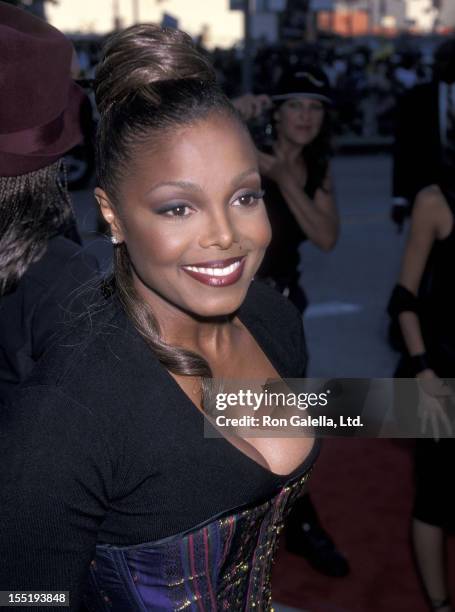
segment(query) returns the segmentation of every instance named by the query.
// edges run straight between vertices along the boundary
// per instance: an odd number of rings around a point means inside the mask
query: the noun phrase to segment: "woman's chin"
[[[205,299],[199,303],[188,305],[187,311],[198,318],[208,319],[212,319],[228,317],[234,314],[241,306],[246,296],[247,288],[239,288],[237,291],[233,292],[229,295],[221,295]]]
[[[313,142],[314,138],[315,137],[311,134],[303,134],[299,135],[298,134],[294,135],[294,143],[298,146],[303,147],[307,146]]]

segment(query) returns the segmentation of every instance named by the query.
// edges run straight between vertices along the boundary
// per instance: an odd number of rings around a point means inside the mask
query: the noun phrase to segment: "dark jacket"
[[[50,240],[45,254],[38,262],[32,264],[20,281],[15,290],[0,298],[0,401],[6,397],[18,383],[22,382],[30,372],[36,362],[52,342],[55,335],[61,328],[63,322],[72,314],[81,309],[81,289],[89,284],[97,276],[98,266],[94,257],[83,253],[82,248],[76,243],[61,236],[57,236]]]

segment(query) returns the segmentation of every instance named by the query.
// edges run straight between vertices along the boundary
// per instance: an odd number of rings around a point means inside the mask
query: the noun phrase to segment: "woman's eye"
[[[180,204],[181,205],[176,205],[167,208],[159,212],[164,215],[170,217],[183,217],[191,215],[191,209],[188,205]]]
[[[251,206],[255,204],[264,197],[264,191],[259,192],[254,192],[244,194],[240,196],[236,199],[240,206],[244,206],[246,207]]]

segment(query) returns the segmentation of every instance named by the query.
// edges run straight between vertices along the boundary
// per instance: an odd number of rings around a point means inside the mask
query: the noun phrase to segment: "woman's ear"
[[[100,208],[100,211],[105,221],[109,224],[112,237],[112,241],[116,244],[123,242],[124,240],[123,232],[121,226],[117,213],[105,191],[99,187],[96,187],[94,193],[96,199]]]

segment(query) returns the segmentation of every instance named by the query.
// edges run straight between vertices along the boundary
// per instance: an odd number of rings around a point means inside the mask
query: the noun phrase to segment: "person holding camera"
[[[244,118],[257,120],[261,113],[271,112],[272,141],[264,147],[257,142],[259,162],[265,192],[264,200],[272,229],[272,239],[257,276],[289,299],[303,315],[308,302],[300,281],[300,248],[303,242],[308,240],[324,251],[332,251],[338,238],[339,222],[330,172],[330,148],[332,95],[326,73],[311,66],[303,66],[297,70],[284,72],[272,96],[243,96],[233,102]],[[323,529],[309,494],[305,494],[297,503],[289,518],[286,530],[286,542],[289,550],[304,557],[318,571],[331,576],[345,576],[349,571],[348,562],[338,550],[327,532]]]

